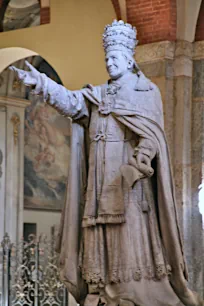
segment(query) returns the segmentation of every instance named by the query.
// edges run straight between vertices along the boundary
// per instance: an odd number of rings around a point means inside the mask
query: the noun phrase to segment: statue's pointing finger
[[[37,78],[39,74],[38,70],[32,65],[27,61],[25,61],[26,66],[29,68],[33,76],[35,76]]]

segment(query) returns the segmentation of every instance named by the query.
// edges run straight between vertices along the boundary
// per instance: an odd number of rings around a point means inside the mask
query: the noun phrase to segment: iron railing
[[[68,296],[67,291],[62,282],[60,281],[58,267],[58,256],[54,249],[54,238],[50,241],[47,240],[46,236],[42,235],[37,239],[34,235],[30,235],[28,241],[23,240],[17,244],[12,244],[8,235],[6,233],[1,244],[0,255],[0,268],[2,281],[0,284],[0,306],[68,306]]]

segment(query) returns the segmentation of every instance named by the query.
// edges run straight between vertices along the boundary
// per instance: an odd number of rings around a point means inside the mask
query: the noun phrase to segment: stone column
[[[175,141],[178,141],[178,138],[176,134],[174,129],[175,125],[175,120],[179,117],[175,114],[178,110],[178,105],[175,105],[175,94],[176,96],[175,87],[176,81],[174,80],[178,77],[174,75],[175,62],[175,51],[178,53],[175,42],[163,41],[165,42],[161,42],[138,46],[137,50],[136,59],[141,69],[159,88],[162,96],[165,126],[165,131],[171,155],[172,169],[175,170],[174,163],[178,164],[177,156],[175,156]],[[175,178],[177,199],[177,207],[179,211],[179,221],[182,226],[182,219],[183,214],[182,207],[182,200],[180,195],[181,193],[181,187],[180,178],[177,174],[173,177]],[[179,58],[176,58],[177,63]],[[177,124],[181,123],[178,120]],[[177,109],[175,113],[175,108]],[[179,137],[181,136],[179,133]],[[182,93],[182,87],[181,90]]]
[[[192,121],[192,233],[193,237],[192,241],[193,255],[194,272],[193,277],[193,281],[201,294],[203,290],[204,284],[204,265],[203,261],[204,247],[204,232],[202,229],[202,222],[198,207],[198,188],[201,182],[204,177],[203,169],[204,161],[204,41],[194,43],[193,60],[193,78]]]
[[[0,149],[2,153],[2,161],[0,166],[2,171],[2,174],[0,180],[0,199],[1,203],[0,214],[0,239],[1,241],[3,236],[6,232],[10,235],[11,242],[16,243],[23,235],[23,206],[24,184],[24,117],[25,107],[31,103],[27,100],[4,97],[0,97],[0,128],[1,132],[0,143]]]
[[[201,157],[204,151],[201,147],[204,139],[200,139],[202,134],[201,127],[204,122],[204,112],[201,105],[196,107],[196,115],[193,107],[192,113],[192,101],[193,51],[193,44],[186,41],[170,42],[166,41],[139,46],[137,48],[136,60],[141,69],[159,88],[161,92],[163,102],[165,125],[165,130],[170,150],[176,190],[177,207],[179,212],[179,219],[184,239],[184,249],[189,270],[189,282],[191,287],[202,295],[203,293],[203,257],[201,217],[198,210],[198,176],[201,183],[201,178],[198,173],[201,173],[201,165],[204,161]],[[203,91],[202,98],[204,97],[204,67],[198,64],[203,73],[200,77],[200,82],[202,82]],[[199,169],[195,168],[195,159],[200,155],[199,165]],[[204,47],[200,48],[200,54],[202,48],[203,60],[204,58]],[[192,201],[192,189],[194,193]],[[192,114],[194,119],[192,124]],[[190,159],[192,154],[193,160]]]
[[[164,115],[165,125],[165,130],[171,154],[171,158],[173,162],[173,142],[174,144],[173,136],[174,138],[173,131],[174,111],[173,90],[174,92],[173,73],[173,63],[174,57],[175,43],[173,42],[164,41],[162,42],[154,43],[138,46],[136,50],[136,60],[139,66],[145,75],[153,81],[159,88],[161,93],[163,104]]]
[[[4,231],[4,220],[5,202],[5,181],[6,177],[5,173],[6,161],[5,163],[6,152],[5,148],[6,140],[6,108],[0,104],[0,129],[1,133],[0,142],[0,242],[1,242],[3,237]]]
[[[185,41],[178,41],[176,44],[174,66],[174,101],[175,105],[174,124],[174,173],[177,203],[181,210],[183,234],[184,240],[184,249],[189,271],[189,283],[193,289],[197,289],[195,284],[193,281],[194,266],[193,262],[192,243],[192,220],[191,197],[191,133],[192,125],[191,127],[192,105],[192,66],[193,68],[192,53],[193,47],[192,43]]]

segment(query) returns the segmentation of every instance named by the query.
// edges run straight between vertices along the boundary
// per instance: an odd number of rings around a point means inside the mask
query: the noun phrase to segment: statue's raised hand
[[[39,94],[42,89],[40,77],[40,72],[33,67],[29,62],[25,61],[26,66],[31,70],[29,71],[27,71],[19,69],[14,66],[11,66],[8,68],[16,73],[19,80],[22,81],[25,86],[35,86],[34,94]]]

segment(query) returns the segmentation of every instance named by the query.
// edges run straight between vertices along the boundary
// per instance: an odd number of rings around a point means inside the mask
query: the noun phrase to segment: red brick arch
[[[176,0],[126,0],[127,10],[127,21],[133,25],[137,27],[138,37],[140,44],[150,43],[160,41],[168,40],[172,41],[176,40]],[[120,11],[119,4],[118,0],[111,0],[115,9],[116,13],[118,19],[120,19]]]

